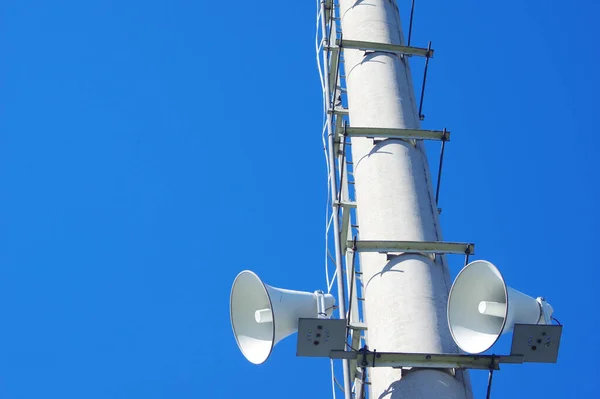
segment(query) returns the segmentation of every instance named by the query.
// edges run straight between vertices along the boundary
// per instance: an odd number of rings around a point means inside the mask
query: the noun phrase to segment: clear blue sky
[[[315,1],[220,2],[183,0],[5,1],[0,7],[0,190],[0,397],[4,399],[189,398],[331,398],[328,361],[295,358],[295,337],[282,342],[265,365],[252,366],[239,353],[229,325],[228,299],[232,280],[241,269],[252,269],[271,285],[306,290],[324,288],[323,245],[326,180],[321,144],[321,95],[314,55]],[[500,267],[510,285],[532,295],[546,295],[565,327],[558,365],[508,366],[494,376],[494,398],[553,398],[594,396],[598,351],[595,297],[599,280],[597,248],[599,189],[598,167],[599,15],[600,5],[590,0],[507,0],[502,2],[418,0],[413,43],[433,41],[437,56],[432,60],[425,103],[426,128],[448,127],[454,134],[447,149],[441,198],[442,219],[446,240],[476,242],[477,259],[488,259]],[[473,373],[476,397],[483,398],[487,373]],[[410,1],[401,0],[402,19],[407,20]],[[463,259],[454,259],[452,273],[456,275]]]

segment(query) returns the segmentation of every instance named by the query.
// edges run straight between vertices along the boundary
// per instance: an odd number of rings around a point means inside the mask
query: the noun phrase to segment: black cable
[[[436,206],[440,205],[439,204],[439,197],[441,182],[444,155],[446,139],[445,133],[442,139],[442,140],[440,156],[438,172],[437,178],[436,193],[435,198]]]
[[[360,395],[359,399],[365,399],[366,397],[366,375],[367,371],[366,367],[363,367],[362,370],[362,380],[361,387],[362,391]]]
[[[366,345],[358,351],[362,354],[362,361],[360,362],[361,366],[361,378],[360,391],[356,393],[356,399],[366,399],[366,375],[368,363],[367,359],[367,355],[370,353],[367,345]],[[358,364],[358,358],[357,361]]]
[[[411,11],[410,15],[409,30],[407,45],[410,47],[411,41],[412,32],[413,20],[415,5],[415,0],[412,0]]]
[[[486,399],[490,399],[491,393],[492,384],[493,372],[495,370],[491,369],[489,373],[488,382],[487,392]]]
[[[359,352],[359,350],[353,347],[349,344],[346,342],[346,346],[356,352]]]
[[[344,387],[342,386],[337,379],[337,378],[334,377],[334,382],[335,384],[338,388],[339,389],[343,392],[344,392]]]
[[[559,326],[562,326],[562,324],[559,320],[554,317],[551,317],[551,319],[555,321]]]
[[[428,68],[429,61],[431,57],[431,41],[430,41],[428,46],[428,50],[426,56],[425,66],[424,71],[423,81],[421,93],[419,109],[418,114],[420,120],[424,120],[425,116],[422,112],[423,106],[425,89],[426,85]]]

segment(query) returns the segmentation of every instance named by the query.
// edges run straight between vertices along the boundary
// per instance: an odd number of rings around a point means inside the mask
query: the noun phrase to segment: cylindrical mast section
[[[448,330],[446,319],[446,304],[450,282],[447,267],[442,258],[418,254],[389,254],[363,253],[360,258],[365,288],[365,312],[368,330],[369,350],[397,352],[428,353],[456,353],[457,349]],[[377,142],[368,138],[352,138],[352,145],[360,240],[402,241],[442,241],[438,226],[437,209],[433,196],[427,160],[422,144],[401,140],[385,140]],[[408,58],[389,53],[357,50],[344,50],[350,121],[352,127],[409,128],[417,130],[420,126],[408,62]],[[402,378],[400,370],[389,368],[373,368],[370,372],[370,391],[372,399],[427,398],[468,398],[472,396],[466,376],[458,371],[456,377],[445,371],[414,369]],[[339,0],[343,39],[396,44],[404,44],[396,0]]]

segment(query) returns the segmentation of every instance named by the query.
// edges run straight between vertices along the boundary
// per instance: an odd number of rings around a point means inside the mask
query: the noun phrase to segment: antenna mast
[[[317,57],[323,91],[325,123],[323,137],[328,170],[330,202],[326,235],[333,233],[335,256],[330,255],[326,238],[327,256],[335,262],[335,275],[330,279],[326,259],[327,291],[295,291],[268,286],[250,271],[242,271],[234,281],[230,297],[230,315],[234,336],[243,355],[254,365],[265,362],[278,342],[297,331],[297,357],[328,357],[332,363],[332,383],[334,391],[337,384],[332,362],[338,358],[343,364],[343,387],[345,399],[365,399],[367,390],[371,399],[430,398],[469,399],[473,398],[467,369],[489,370],[488,399],[490,394],[492,374],[501,364],[552,363],[557,362],[562,326],[552,324],[553,309],[542,296],[535,299],[508,286],[499,270],[489,261],[468,262],[475,249],[472,243],[442,242],[438,203],[445,143],[451,138],[448,130],[424,130],[420,127],[428,66],[434,52],[430,44],[426,47],[411,47],[414,0],[411,9],[408,44],[404,41],[396,0],[317,0]],[[441,146],[436,188],[434,192],[423,140],[439,141]],[[424,57],[425,63],[419,101],[415,99],[409,63],[410,57]],[[510,355],[482,355],[501,335],[514,331]],[[445,254],[465,255],[465,266],[451,286]],[[331,319],[336,300],[330,293],[336,279],[339,319]],[[470,354],[458,354],[458,346]]]
[[[370,351],[416,353],[459,353],[447,326],[446,307],[451,282],[444,253],[471,254],[472,244],[443,243],[438,217],[437,200],[440,185],[434,194],[423,139],[441,140],[443,147],[450,134],[445,130],[421,130],[423,97],[428,63],[433,54],[432,48],[410,47],[404,40],[396,0],[371,0],[367,2],[352,0],[321,0],[325,92],[328,120],[330,174],[338,285],[343,269],[339,258],[345,253],[350,315],[347,315],[353,349],[365,342]],[[355,379],[357,399],[365,390],[364,382],[370,382],[369,397],[471,398],[472,394],[466,371],[443,369],[413,368],[409,371],[395,368],[371,368],[366,379],[366,369],[356,372],[357,361],[344,368],[347,399],[349,394],[349,379]],[[426,57],[426,65],[420,102],[416,102],[408,59],[417,56]],[[338,300],[342,305],[346,297],[342,286]],[[345,373],[348,366],[351,378]],[[331,164],[335,157],[338,165]]]

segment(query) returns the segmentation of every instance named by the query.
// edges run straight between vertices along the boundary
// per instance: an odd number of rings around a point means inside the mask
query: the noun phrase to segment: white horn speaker
[[[455,342],[464,352],[477,354],[488,350],[502,334],[512,331],[515,324],[545,324],[543,309],[537,300],[507,286],[500,272],[492,263],[479,260],[471,263],[464,267],[455,280],[450,291],[447,310],[449,328]],[[552,307],[547,306],[550,312]]]
[[[298,319],[303,318],[317,318],[318,314],[317,296],[313,293],[275,288],[263,283],[255,273],[246,270],[238,274],[233,284],[230,297],[230,317],[235,338],[241,351],[248,361],[255,364],[261,364],[269,357],[274,346],[282,339],[298,331]],[[336,301],[331,294],[324,294],[325,307],[327,316],[331,316]]]

